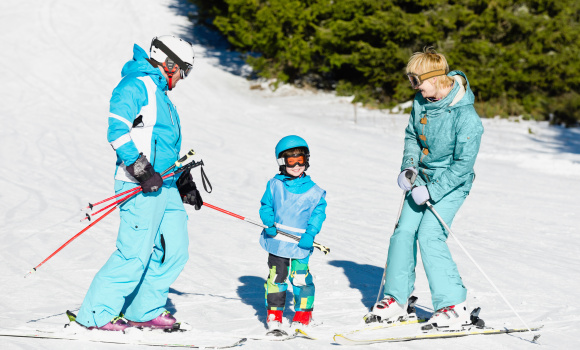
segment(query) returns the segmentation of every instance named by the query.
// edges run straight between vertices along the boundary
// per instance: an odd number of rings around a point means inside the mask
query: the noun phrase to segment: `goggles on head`
[[[440,70],[436,70],[421,74],[409,73],[407,73],[407,76],[410,82],[413,89],[417,89],[424,81],[430,78],[437,76],[446,75],[446,71],[443,69],[438,69]]]
[[[277,159],[278,165],[282,166],[284,165],[287,167],[291,168],[297,166],[305,166],[307,162],[307,158],[305,154],[299,154],[297,155],[293,155],[287,156],[280,158]]]

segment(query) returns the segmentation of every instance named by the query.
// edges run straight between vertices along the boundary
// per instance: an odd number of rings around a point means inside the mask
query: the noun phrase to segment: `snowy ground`
[[[97,224],[25,280],[23,275],[85,226],[78,208],[111,195],[115,156],[106,140],[108,101],[123,64],[131,58],[133,42],[147,48],[154,35],[173,34],[191,37],[191,25],[186,18],[187,4],[166,0],[85,1],[61,0],[3,0],[0,5],[0,37],[2,44],[0,126],[0,328],[52,329],[65,323],[64,310],[77,310],[93,277],[114,249],[118,220],[117,213]],[[296,339],[288,342],[248,341],[245,349],[333,349],[332,333],[358,323],[375,300],[401,195],[395,181],[402,156],[403,132],[408,116],[358,109],[356,114],[348,99],[284,87],[276,91],[255,89],[239,74],[247,70],[233,54],[212,46],[212,37],[196,30],[196,58],[192,76],[178,85],[171,97],[179,108],[183,129],[183,151],[194,147],[214,187],[214,193],[203,195],[204,201],[251,218],[258,218],[259,201],[268,179],[277,172],[272,148],[286,134],[299,134],[309,141],[312,151],[310,176],[327,191],[328,217],[317,240],[333,249],[328,257],[315,252],[310,262],[317,289],[315,317],[324,324],[318,328],[319,341]],[[580,160],[580,131],[551,127],[543,123],[494,120],[484,120],[485,134],[476,167],[477,179],[471,194],[451,227],[459,239],[529,325],[545,325],[540,342],[544,347],[556,349],[579,348],[580,239],[577,230]],[[240,337],[264,333],[263,283],[267,274],[266,253],[258,246],[258,228],[207,208],[197,211],[189,207],[190,261],[170,291],[169,310],[195,328],[188,335],[192,342],[216,339],[216,331]],[[468,303],[482,308],[481,316],[489,325],[523,327],[520,321],[452,239],[448,242],[469,292]],[[391,349],[459,349],[525,349],[537,346],[523,340],[531,337],[525,333],[518,336],[502,335],[390,344]],[[1,349],[136,349],[142,347],[53,340],[1,338]],[[419,264],[416,291],[421,309],[431,311],[430,297],[423,269]],[[374,350],[387,345],[370,345]]]

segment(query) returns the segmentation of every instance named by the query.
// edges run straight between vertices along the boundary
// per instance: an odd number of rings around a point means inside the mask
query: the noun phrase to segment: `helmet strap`
[[[168,57],[162,65],[163,69],[167,76],[168,80],[168,90],[171,91],[172,89],[172,80],[173,76],[177,71],[178,66]]]

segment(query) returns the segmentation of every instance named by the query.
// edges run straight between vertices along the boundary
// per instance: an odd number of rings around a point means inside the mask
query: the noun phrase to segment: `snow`
[[[118,81],[122,65],[131,58],[133,42],[147,49],[152,37],[165,34],[192,36],[187,3],[168,0],[84,0],[5,0],[0,3],[0,38],[2,43],[0,157],[0,329],[54,329],[66,322],[65,310],[78,310],[94,275],[113,251],[119,219],[116,212],[91,228],[25,280],[24,275],[85,226],[79,208],[113,194],[114,153],[106,141],[109,96]],[[358,324],[376,298],[391,235],[402,196],[396,182],[402,155],[403,132],[409,116],[355,107],[348,98],[283,86],[273,92],[265,82],[260,89],[243,77],[249,70],[234,53],[222,49],[206,31],[195,29],[196,56],[192,75],[169,94],[180,110],[183,132],[183,154],[192,147],[203,161],[214,190],[212,194],[202,193],[204,201],[249,218],[258,219],[259,201],[268,181],[277,171],[272,149],[280,138],[288,134],[302,135],[309,143],[312,151],[310,176],[327,191],[327,219],[317,241],[332,248],[328,257],[315,251],[310,262],[316,285],[315,319],[324,324],[312,330],[319,340],[296,339],[286,342],[247,341],[245,349],[334,349],[332,334]],[[544,123],[486,118],[484,139],[476,166],[477,177],[471,194],[457,216],[451,230],[529,325],[545,325],[539,342],[547,348],[564,349],[580,348],[578,305],[580,285],[580,240],[577,229],[580,159],[580,130],[551,127]],[[189,206],[190,260],[170,291],[167,309],[194,328],[187,340],[210,344],[225,332],[228,339],[265,333],[264,282],[267,275],[267,254],[258,245],[259,228],[208,208],[197,211]],[[481,316],[490,325],[523,328],[523,324],[451,238],[449,245],[467,287],[469,305],[482,307]],[[392,349],[457,349],[528,349],[530,333],[389,344]],[[145,347],[71,341],[1,337],[1,349],[140,349]],[[422,310],[431,311],[430,293],[423,269],[419,263],[415,295]],[[367,346],[372,349],[385,348],[385,344]],[[126,339],[142,337],[132,332]]]

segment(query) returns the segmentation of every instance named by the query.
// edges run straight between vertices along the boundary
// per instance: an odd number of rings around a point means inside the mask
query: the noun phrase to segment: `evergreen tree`
[[[580,119],[576,110],[580,85],[580,24],[580,2],[576,0],[292,0],[190,0],[198,6],[200,20],[223,33],[235,49],[250,53],[247,60],[260,75],[281,81],[335,89],[340,94],[355,94],[355,100],[384,107],[411,99],[415,92],[410,87],[404,73],[406,63],[411,54],[432,45],[447,57],[451,68],[466,72],[476,96],[476,106],[483,117],[521,115],[543,118],[553,115],[555,122],[572,125]]]

